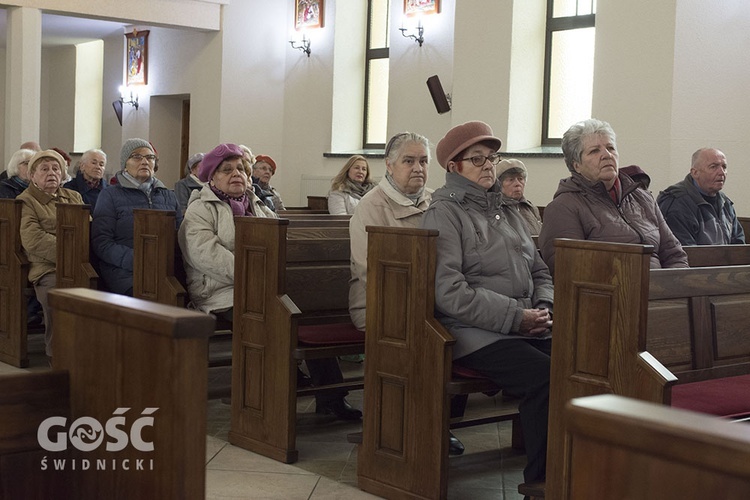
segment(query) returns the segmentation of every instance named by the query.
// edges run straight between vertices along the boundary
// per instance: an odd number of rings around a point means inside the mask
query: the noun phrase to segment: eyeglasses
[[[225,175],[232,175],[235,171],[243,175],[247,176],[247,173],[242,164],[235,166],[229,165],[225,165],[217,169],[216,172]]]
[[[129,157],[129,159],[133,159],[137,161],[137,162],[141,162],[144,158],[145,159],[149,162],[155,162],[156,158],[157,158],[156,155],[150,154],[148,155],[134,154]]]
[[[488,156],[478,155],[468,158],[464,158],[457,160],[458,162],[462,161],[471,160],[472,164],[477,167],[482,167],[485,163],[487,161],[494,165],[496,165],[501,161],[501,157],[500,153],[494,153]]]

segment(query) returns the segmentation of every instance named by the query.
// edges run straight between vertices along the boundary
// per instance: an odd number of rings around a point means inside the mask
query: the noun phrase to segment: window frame
[[[370,48],[371,37],[373,0],[368,0],[365,58],[364,90],[362,143],[364,149],[385,149],[385,142],[381,143],[368,143],[368,128],[370,85],[370,71],[371,61],[382,59],[389,59],[389,47]],[[390,20],[390,5],[388,5],[388,20]],[[389,22],[386,22],[386,29],[389,29]]]
[[[547,0],[547,15],[545,33],[545,47],[542,114],[541,145],[545,146],[556,145],[561,145],[562,139],[549,137],[550,91],[551,82],[552,42],[553,34],[557,32],[578,29],[595,27],[595,20],[596,14],[590,14],[553,18],[555,0]]]

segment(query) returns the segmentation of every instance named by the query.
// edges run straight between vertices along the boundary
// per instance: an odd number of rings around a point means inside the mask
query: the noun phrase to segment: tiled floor
[[[327,417],[317,417],[314,412],[314,397],[305,397],[298,400],[299,415],[297,445],[300,460],[290,466],[231,445],[226,441],[230,425],[230,407],[219,400],[208,401],[208,425],[206,471],[207,499],[311,499],[353,499],[378,498],[357,489],[356,462],[356,445],[347,442],[347,434],[361,430],[361,423],[332,421]],[[448,499],[497,500],[521,498],[516,488],[521,481],[525,455],[510,448],[510,422],[505,422],[454,431],[467,448],[463,456],[450,458]],[[29,342],[31,371],[45,370],[46,362],[38,335],[32,335]],[[221,385],[229,380],[228,369],[212,369],[209,379],[210,386]],[[482,395],[469,399],[469,409],[496,403],[493,399]],[[362,405],[362,391],[350,393],[348,400],[359,409]],[[347,362],[340,362],[344,373],[351,373],[361,370],[361,365]],[[0,363],[0,374],[15,372],[19,369]]]

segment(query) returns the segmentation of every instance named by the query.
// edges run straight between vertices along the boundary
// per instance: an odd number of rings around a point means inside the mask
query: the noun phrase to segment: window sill
[[[348,158],[354,155],[360,155],[366,158],[383,159],[384,157],[384,149],[361,149],[347,152],[327,152],[322,155],[326,158]]]
[[[502,158],[562,158],[563,154],[560,146],[541,146],[539,147],[531,148],[520,151],[506,152],[501,151]]]
[[[520,151],[507,152],[501,151],[502,158],[562,158],[563,156],[560,146],[541,146],[539,147],[531,148]],[[326,158],[348,158],[354,155],[361,155],[367,158],[381,159],[384,158],[384,150],[380,149],[363,149],[346,152],[327,152],[322,155]]]

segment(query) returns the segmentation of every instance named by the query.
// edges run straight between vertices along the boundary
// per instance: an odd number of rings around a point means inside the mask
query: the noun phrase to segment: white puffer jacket
[[[233,306],[235,225],[231,208],[228,203],[221,201],[211,190],[209,186],[205,186],[200,190],[193,191],[178,234],[179,243],[183,256],[186,272],[189,297],[194,307],[208,313],[214,311],[227,309]],[[260,217],[277,217],[252,191],[248,191],[254,215]]]

